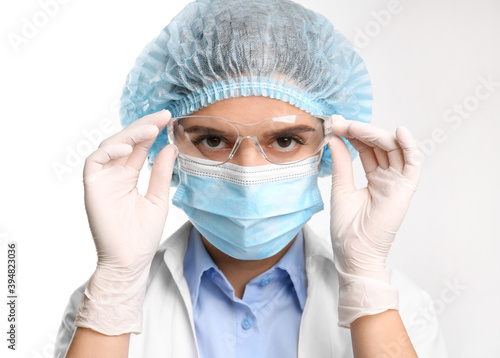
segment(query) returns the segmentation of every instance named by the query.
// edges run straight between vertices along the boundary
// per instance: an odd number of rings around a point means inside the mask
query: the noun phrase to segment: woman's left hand
[[[385,261],[394,238],[404,218],[420,178],[421,166],[417,145],[409,131],[403,127],[396,128],[396,137],[386,131],[369,124],[344,119],[333,122],[332,129],[336,135],[329,142],[332,159],[331,228],[332,242],[338,268],[347,274],[389,282],[389,278],[385,268]],[[346,138],[358,152],[368,181],[367,187],[360,189],[355,188],[350,152],[339,136]]]

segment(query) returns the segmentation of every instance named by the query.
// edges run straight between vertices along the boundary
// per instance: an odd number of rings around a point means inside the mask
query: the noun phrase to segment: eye
[[[218,149],[227,148],[228,146],[220,137],[212,136],[206,136],[199,138],[193,143],[196,145],[201,143],[204,147],[211,149]]]
[[[294,148],[297,144],[302,145],[304,144],[301,139],[292,137],[288,136],[290,137],[280,137],[273,141],[271,144],[272,147],[279,150],[290,150]]]

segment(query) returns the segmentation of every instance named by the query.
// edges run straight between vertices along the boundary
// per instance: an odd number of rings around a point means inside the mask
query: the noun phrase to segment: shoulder
[[[182,268],[184,256],[190,231],[192,226],[189,221],[183,225],[173,234],[162,242],[157,251],[153,259],[150,270],[148,282],[148,289],[152,281],[159,282],[166,282],[167,287],[172,279],[171,271],[175,270],[182,273]],[[88,281],[86,281],[76,289],[71,295],[64,311],[61,323],[58,332],[55,345],[55,357],[64,357],[68,348],[76,328],[74,324],[79,305],[87,285]],[[149,290],[146,291],[147,297]]]
[[[396,269],[388,269],[391,279],[391,284],[399,290],[399,312],[412,342],[420,357],[427,357],[444,358],[448,356],[435,308],[435,300],[408,276]],[[308,290],[308,299],[311,299],[311,295],[317,298],[318,294],[312,294],[317,291],[324,301],[328,301],[333,306],[338,305],[338,275],[334,265],[333,250],[331,244],[329,233],[318,233],[309,225],[305,225],[303,230],[304,234],[306,269],[309,284],[314,283],[315,290]],[[332,317],[336,314],[336,310],[332,310]],[[326,314],[323,308],[321,314]]]

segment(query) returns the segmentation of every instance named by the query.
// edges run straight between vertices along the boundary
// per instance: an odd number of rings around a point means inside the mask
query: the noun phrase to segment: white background
[[[357,45],[371,75],[374,91],[373,123],[393,132],[398,125],[407,126],[419,141],[424,154],[424,170],[419,188],[390,255],[390,264],[407,274],[434,298],[432,309],[437,310],[451,358],[496,357],[500,349],[500,290],[497,275],[500,271],[498,226],[500,101],[500,0],[421,0],[381,1],[300,0],[306,6],[327,16],[335,26]],[[187,1],[68,1],[51,10],[42,10],[41,1],[2,2],[0,10],[2,64],[0,68],[2,127],[0,131],[1,158],[0,213],[1,254],[0,267],[0,356],[6,351],[7,322],[4,300],[6,296],[5,251],[7,241],[17,241],[19,248],[18,350],[12,357],[49,357],[63,311],[71,292],[92,274],[96,260],[83,203],[82,173],[84,157],[97,147],[98,142],[89,145],[86,133],[107,137],[119,129],[117,102],[126,76],[140,50],[183,8]],[[174,207],[169,216],[165,236],[175,230],[184,219]],[[328,209],[313,219],[321,232],[328,233]],[[30,34],[23,34],[24,20],[38,24]],[[494,81],[489,92],[480,87],[479,98],[475,92],[482,81]],[[330,184],[325,178],[321,183],[326,203]],[[453,294],[445,287],[450,282],[462,287]],[[363,176],[356,161],[357,181],[363,184]],[[461,114],[454,112],[458,105],[464,108]],[[67,168],[56,173],[55,166]]]

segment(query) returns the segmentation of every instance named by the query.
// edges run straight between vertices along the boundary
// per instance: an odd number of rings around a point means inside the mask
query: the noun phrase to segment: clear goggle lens
[[[217,165],[225,163],[233,157],[244,139],[252,140],[260,153],[267,161],[276,164],[292,163],[306,159],[316,154],[327,144],[330,132],[331,116],[326,116],[303,114],[272,117],[256,123],[248,124],[242,124],[218,117],[194,115],[172,118],[167,127],[169,141],[177,147],[180,153],[188,156],[193,160],[200,159],[200,163],[206,160],[212,161]]]

